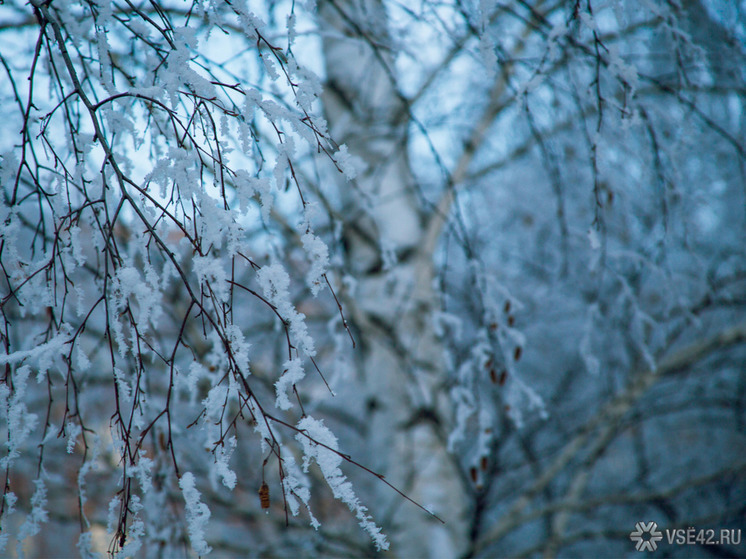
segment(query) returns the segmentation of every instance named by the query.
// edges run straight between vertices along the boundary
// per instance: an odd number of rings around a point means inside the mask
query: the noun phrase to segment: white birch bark
[[[466,549],[466,521],[467,499],[456,463],[445,447],[450,421],[441,346],[433,330],[432,315],[439,303],[434,287],[433,251],[436,244],[427,241],[429,215],[424,215],[415,194],[414,181],[407,155],[408,110],[393,81],[386,45],[385,15],[381,4],[375,0],[358,3],[326,2],[319,6],[324,34],[327,80],[324,102],[332,138],[347,145],[350,153],[361,158],[369,166],[351,185],[339,177],[345,216],[354,218],[345,233],[348,266],[355,271],[357,282],[355,297],[347,303],[362,338],[358,352],[364,398],[370,409],[368,451],[379,458],[386,478],[446,521],[445,525],[392,493],[373,514],[392,514],[386,522],[396,556],[456,557]],[[381,249],[395,252],[400,264],[388,271]],[[350,29],[351,20],[369,23],[366,29]]]

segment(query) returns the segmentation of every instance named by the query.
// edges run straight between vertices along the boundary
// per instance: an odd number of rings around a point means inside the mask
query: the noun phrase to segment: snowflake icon
[[[637,551],[642,551],[646,550],[651,552],[657,550],[657,544],[662,538],[662,533],[659,531],[656,523],[651,521],[652,522],[637,522],[634,531],[630,533],[630,539],[635,542]],[[650,537],[647,539],[642,536],[647,533]]]

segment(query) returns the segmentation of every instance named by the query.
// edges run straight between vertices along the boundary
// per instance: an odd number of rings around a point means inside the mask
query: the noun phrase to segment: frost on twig
[[[322,421],[308,416],[299,421],[297,426],[300,431],[296,436],[303,449],[303,470],[307,472],[312,461],[316,462],[320,469],[335,498],[345,503],[356,516],[361,527],[368,532],[378,550],[385,550],[389,548],[389,544],[385,536],[367,513],[367,508],[360,502],[353,489],[352,485],[347,479],[339,467],[343,460],[342,456],[338,451],[337,439]]]
[[[186,472],[182,476],[179,482],[186,504],[186,515],[190,540],[193,550],[199,555],[207,555],[212,549],[205,540],[205,529],[211,515],[209,508],[200,499],[200,492],[196,489],[194,475],[190,472]]]

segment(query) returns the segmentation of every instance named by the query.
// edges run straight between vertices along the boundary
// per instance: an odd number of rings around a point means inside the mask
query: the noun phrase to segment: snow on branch
[[[390,547],[386,538],[367,512],[367,508],[363,506],[355,494],[352,485],[347,479],[339,467],[343,460],[338,450],[337,439],[323,423],[323,421],[307,416],[299,421],[297,426],[301,431],[295,436],[303,449],[303,470],[307,472],[312,461],[316,462],[320,469],[335,498],[345,503],[356,516],[360,525],[370,536],[377,550],[386,550]]]
[[[212,549],[205,540],[205,529],[211,515],[209,508],[200,499],[200,493],[195,486],[195,478],[191,472],[187,472],[182,475],[179,483],[186,505],[186,515],[190,540],[193,550],[199,555],[207,555]]]

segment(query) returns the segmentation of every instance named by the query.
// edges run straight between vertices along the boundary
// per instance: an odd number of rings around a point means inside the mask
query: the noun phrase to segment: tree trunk
[[[389,533],[396,556],[456,557],[466,549],[466,493],[456,460],[445,448],[451,422],[441,344],[435,334],[432,315],[440,306],[434,287],[433,251],[435,243],[428,239],[427,217],[420,208],[407,153],[408,109],[393,80],[384,8],[377,0],[355,3],[331,1],[318,6],[323,29],[326,70],[324,105],[332,137],[368,165],[350,184],[340,176],[339,189],[345,223],[343,235],[348,269],[356,276],[355,296],[347,304],[359,335],[358,368],[369,435],[365,443],[374,461],[378,456],[387,480],[402,488],[408,495],[445,520],[445,524],[392,493],[373,513]],[[397,267],[387,267],[394,255],[398,262]],[[364,30],[351,22],[367,22]]]

